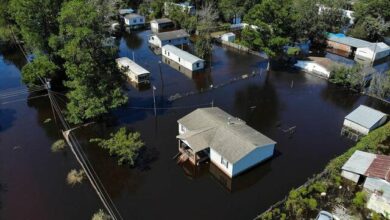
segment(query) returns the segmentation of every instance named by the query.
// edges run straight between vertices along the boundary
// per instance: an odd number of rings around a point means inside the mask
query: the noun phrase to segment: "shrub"
[[[82,182],[85,176],[85,174],[84,170],[80,170],[78,171],[75,169],[73,169],[68,173],[67,178],[67,182],[68,184],[73,186],[79,183],[83,183]]]
[[[52,152],[56,152],[60,151],[64,149],[66,145],[65,141],[62,139],[60,139],[56,141],[52,144],[51,149]]]
[[[363,209],[365,206],[367,200],[366,196],[367,197],[366,193],[363,191],[359,192],[358,191],[355,195],[354,199],[352,201],[353,206],[357,209]]]
[[[95,213],[94,214],[92,218],[92,220],[111,220],[111,217],[107,214],[101,209],[99,209],[99,211]]]

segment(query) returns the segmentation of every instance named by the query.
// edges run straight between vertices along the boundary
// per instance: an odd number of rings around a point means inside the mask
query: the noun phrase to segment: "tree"
[[[58,69],[58,68],[53,62],[49,60],[48,56],[40,53],[35,56],[32,62],[26,64],[22,69],[22,78],[23,82],[29,85],[40,85],[43,83],[38,78],[53,77]]]
[[[92,218],[92,220],[111,220],[111,217],[107,214],[101,209],[99,209],[99,211],[95,213],[94,214]]]
[[[93,1],[73,0],[64,3],[58,20],[59,24],[59,35],[51,38],[50,43],[51,47],[58,51],[58,55],[64,60],[64,67],[68,80],[64,83],[71,91],[66,95],[69,99],[67,106],[67,116],[71,123],[79,123],[88,119],[95,118],[104,114],[110,110],[126,103],[127,98],[123,93],[121,87],[121,76],[116,66],[114,59],[117,50],[108,47],[104,47],[102,42],[105,38],[104,31],[102,24],[105,20],[104,16],[104,12],[98,11],[99,7],[97,3]]]
[[[218,13],[215,8],[214,4],[210,2],[206,2],[200,11],[197,12],[198,20],[198,28],[199,34],[197,39],[195,43],[195,52],[199,57],[204,58],[211,55],[211,51],[212,47],[211,42],[210,32],[216,25],[216,20],[219,18]]]
[[[241,17],[244,13],[244,7],[245,1],[239,0],[220,0],[218,4],[218,7],[224,18],[226,22],[231,22],[232,19]]]
[[[52,33],[57,33],[58,26],[57,21],[57,17],[63,0],[10,0],[9,5],[10,13],[16,22],[20,29],[20,32],[24,40],[30,48],[37,49],[49,52],[48,39]]]
[[[369,92],[374,95],[381,98],[385,99],[390,98],[390,71],[386,72],[388,73],[375,73],[370,83]]]
[[[128,132],[126,128],[122,127],[117,133],[111,133],[110,138],[105,140],[101,139],[93,139],[89,141],[96,142],[101,148],[109,150],[110,156],[117,156],[119,165],[126,163],[133,166],[138,155],[139,150],[145,145],[140,138],[140,133],[136,132],[134,133]]]
[[[353,6],[354,12],[355,24],[350,32],[352,36],[361,38],[372,41],[380,41],[385,35],[389,33],[390,29],[390,1],[386,0],[367,0],[365,1],[357,1]]]

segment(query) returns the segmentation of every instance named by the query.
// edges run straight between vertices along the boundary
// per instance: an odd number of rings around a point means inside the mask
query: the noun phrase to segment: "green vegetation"
[[[211,38],[210,34],[211,30],[212,29],[216,27],[216,22],[219,16],[214,4],[212,3],[206,3],[201,10],[198,11],[198,27],[199,35],[198,33],[197,39],[194,46],[195,48],[195,52],[199,57],[204,58],[211,56],[212,45],[211,44]]]
[[[60,139],[56,141],[52,144],[51,149],[52,152],[57,152],[62,150],[65,149],[66,144],[64,140],[62,139]]]
[[[390,1],[386,0],[368,0],[364,1],[357,1],[353,6],[355,20],[355,24],[349,32],[349,34],[355,37],[364,39],[372,41],[382,41],[384,36],[388,35],[390,32]]]
[[[76,169],[72,169],[68,174],[66,179],[68,184],[72,186],[82,183],[85,177],[85,173],[84,170],[80,169],[78,172]]]
[[[331,83],[332,82],[343,86],[346,86],[355,90],[359,91],[361,90],[363,85],[364,73],[362,70],[362,66],[358,65],[352,66],[354,67],[349,67],[342,65],[338,66],[336,66],[333,70],[329,79]]]
[[[90,142],[96,142],[101,147],[108,150],[111,156],[118,156],[118,164],[121,165],[127,162],[131,166],[135,165],[136,158],[138,157],[139,150],[145,145],[140,138],[140,133],[136,132],[132,133],[127,131],[125,127],[119,129],[118,133],[111,133],[110,138],[105,140],[97,138],[98,139],[91,139]]]
[[[109,220],[112,218],[101,209],[99,209],[99,211],[93,214],[95,215],[92,216],[92,220]]]
[[[321,175],[316,176],[305,185],[297,189],[291,190],[286,200],[281,204],[262,214],[258,219],[280,219],[284,218],[293,219],[306,219],[314,217],[320,209],[330,210],[335,206],[339,205],[356,210],[363,216],[367,216],[370,211],[365,208],[367,197],[366,193],[362,191],[356,184],[352,184],[341,177],[341,168],[344,164],[352,155],[357,150],[375,153],[383,153],[381,145],[390,139],[390,122],[385,125],[371,132],[360,140],[356,145],[340,156],[330,161]],[[320,195],[325,192],[325,196]],[[379,219],[383,218],[379,216]]]
[[[51,61],[47,55],[39,54],[38,54],[32,62],[26,64],[22,69],[22,79],[24,83],[31,85],[36,85],[42,83],[39,79],[39,77],[43,78],[48,77],[53,77],[58,69],[58,67]]]

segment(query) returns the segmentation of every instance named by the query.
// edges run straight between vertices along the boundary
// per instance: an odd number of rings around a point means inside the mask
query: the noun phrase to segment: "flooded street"
[[[127,34],[119,41],[119,55],[132,58],[152,74],[151,84],[156,87],[157,117],[154,116],[152,88],[137,89],[128,85],[129,102],[127,106],[114,111],[107,123],[92,125],[75,131],[89,158],[124,219],[251,219],[285,196],[291,188],[300,186],[306,179],[323,170],[329,160],[346,151],[353,143],[339,136],[344,117],[361,103],[390,114],[390,107],[372,98],[351,93],[324,80],[301,72],[291,71],[266,73],[267,62],[259,57],[240,53],[214,44],[211,67],[194,75],[179,72],[148,48],[147,39],[150,32],[144,31],[139,33]],[[0,219],[89,219],[102,205],[88,181],[74,187],[68,186],[65,180],[68,170],[79,167],[70,151],[51,153],[50,145],[61,136],[54,122],[44,123],[47,118],[53,118],[48,97],[26,100],[30,94],[24,93],[12,100],[23,99],[17,102],[3,103],[11,100],[0,100],[0,183],[4,184],[6,190],[0,193]],[[214,167],[208,166],[196,170],[189,166],[181,167],[172,159],[177,153],[178,119],[199,107],[211,106],[211,102],[227,112],[244,120],[254,128],[277,142],[275,157],[230,181]],[[123,125],[141,134],[146,146],[139,159],[137,167],[118,166],[115,159],[109,157],[107,152],[88,142],[90,138],[105,137]],[[20,79],[20,69],[23,65],[22,56],[16,49],[0,56],[0,91],[25,88]],[[216,86],[250,73],[260,73],[255,76],[233,82],[221,87]],[[177,94],[187,94],[194,93],[171,102],[169,98]],[[285,131],[295,126],[297,130],[293,135]]]

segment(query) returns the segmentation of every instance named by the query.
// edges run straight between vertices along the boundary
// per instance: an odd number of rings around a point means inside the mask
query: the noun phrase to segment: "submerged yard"
[[[339,136],[344,116],[362,103],[390,114],[390,107],[374,99],[356,94],[335,86],[322,79],[296,71],[265,71],[268,62],[256,56],[244,54],[214,45],[211,67],[193,76],[189,76],[160,61],[161,57],[148,48],[147,41],[149,30],[137,33],[127,34],[119,41],[120,55],[132,58],[152,74],[151,84],[156,87],[157,117],[153,111],[152,88],[136,89],[129,85],[129,105],[113,112],[107,123],[93,125],[77,130],[76,133],[107,190],[125,219],[201,219],[252,219],[288,193],[291,188],[299,186],[308,178],[322,170],[330,159],[345,152],[353,143]],[[79,168],[71,153],[54,154],[50,152],[51,143],[59,138],[53,119],[50,123],[42,123],[52,113],[46,97],[7,105],[0,105],[0,181],[6,185],[7,191],[1,195],[3,207],[0,211],[0,219],[24,219],[35,215],[40,219],[86,219],[101,207],[100,202],[87,182],[72,188],[65,184],[66,173],[72,168]],[[178,152],[176,136],[178,132],[177,120],[198,107],[210,106],[211,102],[225,111],[246,121],[249,125],[277,142],[275,157],[230,181],[211,166],[196,171],[190,166],[180,167],[172,157]],[[114,158],[109,158],[107,152],[90,143],[89,138],[105,137],[122,126],[140,132],[146,146],[136,167],[118,166]],[[4,54],[1,59],[0,89],[20,87],[20,65],[8,54]],[[15,197],[19,201],[26,196],[37,198],[37,202],[20,206],[15,203]],[[228,83],[233,79],[253,72],[262,74]],[[178,93],[184,94],[195,93],[171,102],[170,97]],[[295,126],[295,133],[286,132]],[[20,146],[21,150],[13,150],[13,146]],[[221,84],[227,85],[208,90]]]

